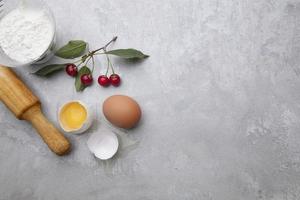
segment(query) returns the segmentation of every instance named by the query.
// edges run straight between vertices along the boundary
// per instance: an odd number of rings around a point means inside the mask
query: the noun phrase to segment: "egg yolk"
[[[82,127],[83,124],[86,120],[87,116],[87,112],[83,105],[77,102],[73,102],[64,106],[60,114],[60,120],[64,128],[72,130],[76,130]]]

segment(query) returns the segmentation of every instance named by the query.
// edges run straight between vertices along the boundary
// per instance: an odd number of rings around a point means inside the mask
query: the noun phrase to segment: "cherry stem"
[[[93,58],[93,55],[90,55],[89,58],[86,59],[85,65],[87,65],[91,58]]]
[[[114,73],[114,69],[109,57],[107,53],[106,52],[106,48],[103,49],[105,55],[106,55],[108,67],[107,70],[107,72],[109,67],[110,67],[112,71],[113,75]]]
[[[105,54],[107,59],[107,67],[105,75],[107,76],[109,68],[109,56],[108,58],[107,54]],[[105,52],[106,52],[105,48],[104,51]]]
[[[92,75],[95,67],[95,61],[93,55],[91,56],[92,60],[92,73],[91,71]]]
[[[80,67],[84,62],[81,61],[77,66],[78,70]]]
[[[91,54],[93,54],[101,50],[105,50],[106,52],[106,47],[110,45],[112,42],[116,41],[118,37],[116,36],[114,37],[113,38],[113,39],[109,41],[106,45],[91,52]]]
[[[107,67],[106,71],[105,76],[107,76],[109,68],[109,65],[107,65]]]
[[[110,66],[112,70],[112,73],[115,74],[113,66],[110,60],[109,59]]]
[[[114,70],[111,62],[108,55],[105,53],[107,52],[106,49],[112,42],[116,41],[118,37],[116,36],[112,38],[107,44],[102,47],[97,49],[90,52],[90,51],[86,54],[84,55],[86,56],[85,61],[82,61],[83,59],[73,62],[76,63],[81,61],[81,63],[77,66],[79,66],[83,63],[85,63],[86,66],[90,60],[91,58],[92,60],[93,66],[92,68],[92,72],[90,73],[93,73],[95,66],[94,55],[99,55],[103,53],[97,53],[98,51],[103,50],[105,55],[106,55],[108,66],[106,72],[106,76],[108,73],[109,68],[110,66],[114,75]]]

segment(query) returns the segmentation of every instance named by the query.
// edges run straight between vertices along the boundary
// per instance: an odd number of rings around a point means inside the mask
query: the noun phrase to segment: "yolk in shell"
[[[60,113],[60,120],[64,128],[70,130],[75,130],[81,128],[83,124],[86,120],[87,116],[87,112],[84,106],[77,102],[71,102],[63,107]]]

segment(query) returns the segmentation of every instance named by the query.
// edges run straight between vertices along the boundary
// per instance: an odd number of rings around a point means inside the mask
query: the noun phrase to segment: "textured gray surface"
[[[233,0],[154,0],[150,1],[98,0],[83,1],[77,0],[53,0],[47,2],[53,10],[57,21],[59,46],[70,39],[84,39],[90,42],[92,49],[100,46],[117,34],[119,38],[113,47],[120,48],[134,47],[152,55],[149,59],[136,65],[115,59],[117,70],[122,75],[123,83],[121,87],[103,89],[95,85],[79,95],[73,89],[73,80],[62,73],[49,79],[42,79],[29,74],[30,69],[17,70],[19,75],[30,85],[43,102],[45,112],[52,121],[56,121],[56,109],[60,103],[70,99],[81,99],[93,104],[97,111],[97,121],[91,130],[81,136],[69,136],[74,148],[71,155],[63,157],[54,156],[41,141],[32,128],[25,122],[17,121],[4,106],[0,104],[0,199],[99,199],[104,200],[118,199],[239,200],[300,200],[300,91],[300,1],[292,0],[253,0],[249,1]],[[101,111],[101,104],[106,97],[118,93],[130,95],[140,103],[144,113],[142,122],[137,128],[126,133],[113,129],[119,133],[123,147],[115,159],[105,162],[96,160],[89,152],[86,145],[87,138],[93,132],[112,128],[104,121]],[[97,73],[105,70],[105,63],[103,59],[98,59]]]

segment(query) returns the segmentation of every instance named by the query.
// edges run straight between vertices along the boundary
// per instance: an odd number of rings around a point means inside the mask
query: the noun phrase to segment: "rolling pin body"
[[[41,105],[39,100],[25,85],[17,76],[12,70],[6,67],[0,65],[0,99],[14,114],[17,118],[22,120],[26,120],[32,124],[35,128],[44,141],[53,152],[59,155],[62,155],[68,152],[70,148],[70,144],[68,140],[53,126],[41,112]]]

